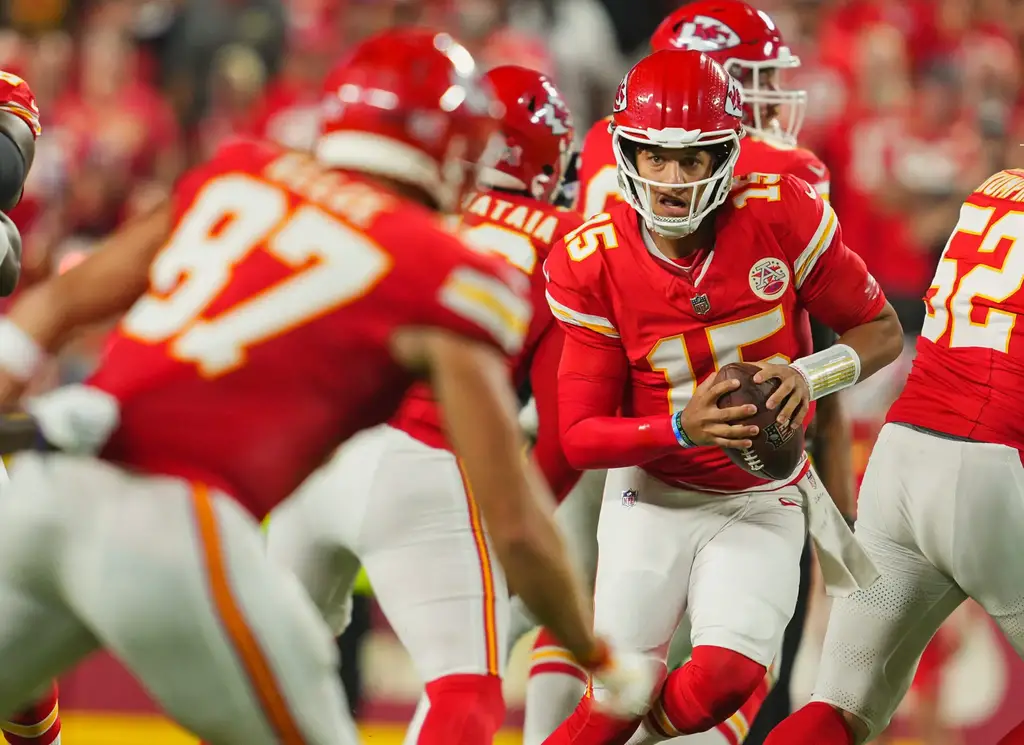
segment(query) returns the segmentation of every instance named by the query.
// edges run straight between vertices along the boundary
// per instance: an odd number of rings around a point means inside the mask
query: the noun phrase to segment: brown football
[[[769,482],[786,478],[794,472],[804,453],[804,430],[780,429],[776,422],[777,410],[767,410],[765,403],[781,382],[775,378],[756,385],[752,378],[760,368],[748,363],[732,363],[723,367],[716,376],[715,383],[734,378],[740,381],[739,388],[722,396],[718,401],[719,409],[749,404],[757,405],[758,412],[743,422],[758,426],[760,431],[752,440],[754,446],[745,450],[723,448],[732,461],[746,471]]]

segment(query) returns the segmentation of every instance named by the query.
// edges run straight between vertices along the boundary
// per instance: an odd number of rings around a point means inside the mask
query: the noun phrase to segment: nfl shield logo
[[[629,489],[622,492],[622,505],[628,508],[634,506],[636,502],[638,492],[634,489]]]
[[[705,294],[700,294],[691,298],[691,304],[694,311],[699,315],[706,315],[710,310],[710,304],[708,296]]]

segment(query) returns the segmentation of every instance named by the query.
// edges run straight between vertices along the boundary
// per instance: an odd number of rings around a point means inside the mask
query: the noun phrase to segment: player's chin
[[[689,217],[690,213],[690,209],[689,200],[684,198],[662,193],[654,193],[654,211],[658,216],[667,217]]]

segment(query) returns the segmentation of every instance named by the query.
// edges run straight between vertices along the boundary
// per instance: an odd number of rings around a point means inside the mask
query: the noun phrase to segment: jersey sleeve
[[[564,329],[566,334],[581,339],[587,344],[621,349],[620,336],[614,321],[610,302],[603,297],[600,291],[602,286],[601,278],[602,264],[597,256],[591,255],[581,261],[573,260],[565,244],[576,237],[574,231],[557,243],[545,262],[543,269],[546,281],[546,299],[551,312]]]
[[[568,462],[562,444],[558,405],[558,371],[563,347],[564,333],[560,327],[553,324],[542,336],[532,356],[530,368],[530,380],[537,412],[538,426],[535,444],[532,453],[535,462],[548,483],[558,502],[562,501],[578,480],[581,473]]]
[[[844,243],[841,228],[833,208],[806,182],[794,176],[782,176],[779,201],[775,203],[777,217],[774,221],[778,238],[789,261],[793,276],[793,282],[801,302],[810,314],[839,334],[872,320],[881,312],[886,303],[884,294],[860,257]]]
[[[790,173],[808,183],[823,200],[830,201],[830,182],[831,176],[828,167],[812,152],[804,150],[794,164]]]
[[[34,136],[38,138],[42,131],[40,120],[40,113],[34,96],[27,83],[19,77],[10,73],[0,71],[0,110],[6,111],[23,120],[30,128]]]
[[[438,324],[496,347],[511,358],[521,350],[532,315],[531,289],[529,280],[520,272],[508,266],[503,260],[474,252],[459,244],[452,250],[461,256],[444,278],[436,295],[442,317]],[[445,238],[457,244],[455,237]]]

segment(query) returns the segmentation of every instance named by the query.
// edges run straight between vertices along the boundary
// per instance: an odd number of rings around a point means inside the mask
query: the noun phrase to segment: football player
[[[471,729],[474,741],[490,743],[504,719],[505,709],[501,689],[507,651],[508,593],[505,577],[482,530],[478,508],[441,422],[441,413],[429,385],[415,385],[390,423],[352,439],[288,501],[272,514],[267,534],[270,557],[296,574],[339,634],[348,620],[351,588],[360,564],[364,566],[382,609],[409,653],[426,688],[425,708],[406,741],[439,744],[465,741]],[[566,462],[560,445],[555,385],[563,335],[546,305],[541,267],[553,244],[583,223],[578,215],[551,205],[567,167],[573,136],[572,117],[561,95],[546,75],[520,67],[503,65],[485,75],[504,107],[500,132],[506,143],[499,163],[479,174],[484,190],[468,195],[458,231],[470,245],[501,258],[531,281],[534,312],[523,347],[511,368],[515,383],[530,379],[542,417],[533,457],[557,497],[569,490],[577,474]]]
[[[20,200],[28,173],[34,159],[35,141],[41,132],[38,108],[31,90],[25,81],[10,72],[0,71],[0,225],[0,297],[9,296],[17,286],[21,269],[21,236],[16,225],[7,214]],[[0,724],[5,740],[13,745],[60,745],[61,724],[59,716],[56,684],[48,684],[46,693],[32,705]],[[6,482],[6,470],[0,461],[0,481]]]
[[[827,585],[835,592],[861,586],[876,575],[805,459],[790,476],[769,483],[735,466],[721,448],[749,449],[758,428],[741,422],[757,409],[751,404],[720,409],[716,401],[738,384],[713,381],[722,365],[743,360],[762,368],[753,381],[780,380],[766,407],[777,410],[776,427],[802,428],[813,402],[850,386],[893,361],[903,347],[899,320],[858,256],[844,245],[834,211],[809,184],[792,175],[755,175],[732,185],[744,130],[741,85],[709,56],[693,50],[668,50],[647,56],[628,73],[617,91],[612,122],[612,143],[627,201],[591,219],[554,248],[546,263],[549,304],[566,331],[558,383],[563,447],[572,466],[609,469],[598,530],[600,558],[595,589],[595,628],[618,642],[651,655],[652,674],[663,683],[650,722],[672,736],[707,731],[732,715],[762,683],[794,608],[805,529],[815,536]],[[598,685],[546,742],[561,745],[610,743],[629,736],[641,720],[623,723],[593,709],[604,693]],[[685,609],[690,613],[694,648],[691,661],[666,677],[666,647]],[[837,344],[817,354],[810,351],[808,312],[842,334]]]
[[[1020,559],[1020,542],[1024,529],[1024,435],[1020,423],[1024,413],[1017,387],[1024,378],[1024,327],[1015,325],[1024,309],[1024,169],[997,172],[980,185],[961,207],[958,224],[946,245],[925,301],[927,314],[907,384],[890,411],[873,450],[860,491],[857,536],[882,573],[875,585],[833,603],[812,702],[778,725],[765,742],[772,745],[854,745],[872,740],[885,729],[909,687],[924,649],[948,615],[969,597],[988,612],[1018,653],[1024,657],[1024,566]],[[1020,745],[1024,740],[1024,721],[1000,741],[1000,745]]]
[[[783,89],[781,76],[800,65],[769,15],[739,0],[701,0],[686,4],[665,18],[651,38],[651,50],[698,49],[720,62],[743,85],[743,122],[746,135],[741,141],[736,174],[758,173],[792,174],[810,183],[824,200],[829,198],[829,170],[813,153],[796,145],[807,101],[806,91]],[[721,725],[722,737],[709,743],[742,741],[777,675],[779,685],[771,695],[762,717],[772,721],[758,721],[761,740],[769,727],[789,713],[789,678],[796,649],[799,645],[810,586],[810,548],[801,556],[801,580],[796,613],[785,635],[784,653],[761,690],[732,718]],[[557,650],[552,639],[543,631],[538,639],[528,686],[526,732],[549,732],[564,716],[559,707],[562,700],[577,698],[584,684],[577,667],[557,660],[568,656]],[[854,513],[850,426],[837,395],[820,400],[815,412],[813,446],[816,465],[831,496],[846,516]],[[596,123],[587,134],[580,160],[579,203],[587,219],[623,201],[609,127],[610,117]],[[568,523],[566,532],[576,544],[592,546],[593,536],[582,534],[596,519],[585,512],[588,504],[595,514],[600,503],[599,492],[582,493],[586,487],[600,479],[586,479],[571,496],[566,506],[583,518],[582,524]],[[672,667],[684,661],[690,652],[688,623],[682,624],[669,652]],[[822,349],[834,342],[834,333],[813,323],[814,338]],[[581,563],[594,572],[595,561]],[[528,736],[527,745],[541,742]]]
[[[471,55],[444,33],[392,31],[358,45],[327,80],[323,130],[314,159],[254,141],[233,142],[181,180],[170,202],[126,226],[86,261],[26,293],[0,327],[0,399],[7,401],[76,326],[128,309],[87,385],[68,387],[28,403],[29,419],[4,419],[3,446],[24,448],[40,438],[60,453],[24,454],[11,470],[11,495],[0,506],[0,712],[12,711],[36,687],[101,646],[115,652],[173,719],[211,743],[352,743],[357,736],[342,706],[334,642],[316,609],[292,575],[266,558],[258,520],[290,494],[346,438],[389,417],[416,376],[430,374],[496,555],[534,611],[555,626],[580,660],[622,693],[615,710],[634,710],[645,686],[643,671],[593,636],[586,605],[542,500],[550,497],[522,461],[506,355],[518,351],[530,314],[528,282],[494,257],[469,250],[438,221],[436,211],[455,208],[496,131],[496,103],[477,75]]]
[[[6,213],[15,207],[20,200],[28,173],[33,161],[35,152],[35,141],[41,132],[38,108],[30,88],[20,77],[8,72],[0,71],[0,221],[4,225],[0,235],[0,297],[6,297],[14,291],[21,270],[21,239],[17,229]]]

